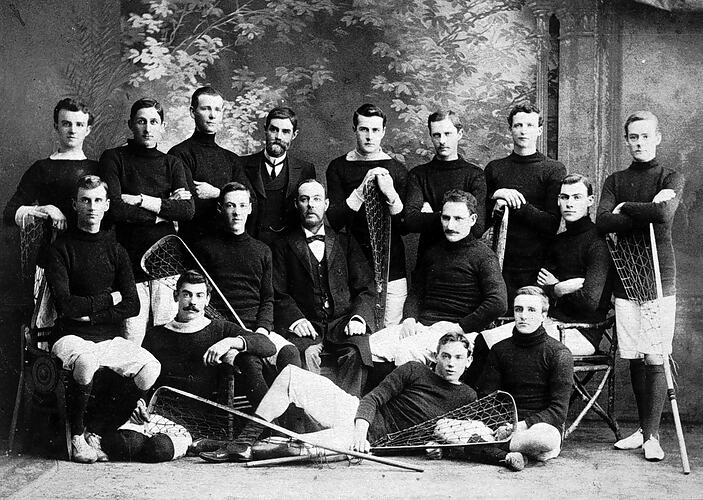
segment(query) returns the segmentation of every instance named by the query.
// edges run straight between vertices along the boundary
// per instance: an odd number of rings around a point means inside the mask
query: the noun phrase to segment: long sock
[[[630,374],[632,387],[637,407],[640,427],[644,428],[646,417],[648,413],[648,399],[644,359],[632,359],[630,362]]]
[[[498,446],[492,445],[484,445],[482,446],[468,446],[464,448],[464,458],[473,462],[494,465],[499,465],[505,458],[508,452]]]
[[[293,345],[287,345],[282,347],[278,354],[276,363],[276,367],[279,373],[283,369],[290,364],[301,368],[301,359],[299,350]]]
[[[245,426],[239,435],[235,438],[234,443],[239,444],[247,445],[251,446],[255,443],[265,428],[265,427],[258,423],[251,421],[249,421]]]
[[[85,430],[85,417],[92,389],[92,382],[85,385],[81,385],[74,381],[69,384],[70,396],[70,407],[69,405],[71,431],[72,435],[81,435]]]
[[[658,437],[660,421],[666,397],[666,380],[663,365],[646,365],[645,368],[648,405],[647,406],[647,413],[643,423],[643,432],[645,441],[651,436]],[[668,358],[663,361],[668,363]]]

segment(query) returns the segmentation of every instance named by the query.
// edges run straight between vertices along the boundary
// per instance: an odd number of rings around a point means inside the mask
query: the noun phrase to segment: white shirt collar
[[[324,236],[325,234],[325,228],[323,224],[318,231],[317,233],[314,233],[309,230],[308,229],[303,227],[305,237],[307,238],[311,236],[317,235],[321,235]]]
[[[50,155],[49,159],[56,160],[86,160],[87,158],[83,151],[73,151],[63,152],[56,151]]]
[[[279,167],[285,160],[288,152],[284,152],[282,156],[276,158],[272,158],[266,151],[264,148],[264,155],[266,159],[271,165],[275,165],[275,167]]]
[[[372,161],[385,160],[392,159],[388,154],[381,150],[375,153],[368,155],[363,155],[355,149],[347,153],[346,158],[347,161]]]

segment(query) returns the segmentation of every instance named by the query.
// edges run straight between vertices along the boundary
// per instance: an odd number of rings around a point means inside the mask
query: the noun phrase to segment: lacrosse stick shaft
[[[268,467],[268,466],[292,463],[308,462],[316,459],[316,456],[306,455],[298,455],[300,456],[283,457],[268,459],[246,462],[245,465],[250,468],[257,467]],[[344,459],[344,455],[335,454],[333,455],[327,455],[323,457],[325,460],[332,461],[336,461],[339,459]]]
[[[684,474],[690,474],[690,465],[679,412],[668,353],[664,353],[664,348],[661,343],[662,353],[668,396],[671,406],[682,463],[682,467]],[[656,286],[656,299],[660,305],[663,294],[663,290],[659,265],[658,254],[653,224],[650,222],[649,227],[650,240],[653,264]]]

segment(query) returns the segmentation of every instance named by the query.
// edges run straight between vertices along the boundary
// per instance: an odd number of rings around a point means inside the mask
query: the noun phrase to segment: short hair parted
[[[58,102],[54,109],[53,114],[54,124],[58,124],[58,117],[61,109],[74,112],[82,112],[88,114],[88,126],[92,125],[94,121],[94,115],[88,106],[83,102],[70,98],[64,98]]]
[[[459,132],[464,126],[460,123],[458,115],[454,111],[450,110],[439,110],[429,115],[427,123],[429,129],[431,129],[431,125],[433,122],[437,122],[449,119]]]
[[[628,116],[624,124],[625,137],[627,137],[629,130],[629,125],[634,122],[638,121],[649,120],[654,122],[655,124],[656,131],[659,132],[659,122],[657,116],[651,112],[647,110],[640,110],[635,112]]]
[[[85,175],[80,177],[76,183],[75,195],[77,196],[79,189],[89,190],[98,188],[103,187],[107,195],[108,190],[108,186],[106,182],[102,180],[99,176],[95,175]]]
[[[451,202],[456,203],[465,203],[471,215],[477,213],[477,200],[471,193],[457,189],[453,189],[446,192],[445,193],[442,200],[442,206],[447,203]]]
[[[130,110],[130,115],[129,120],[132,121],[140,109],[150,108],[152,107],[156,109],[163,123],[164,117],[164,112],[163,108],[159,102],[153,99],[147,98],[142,98],[136,101],[135,101]]]
[[[437,352],[439,353],[441,346],[454,342],[461,342],[467,350],[467,357],[472,355],[472,347],[471,343],[467,337],[463,333],[451,332],[443,335],[440,338],[437,345]]]
[[[574,173],[566,176],[561,182],[562,185],[571,185],[575,184],[580,183],[584,184],[587,189],[587,195],[593,195],[593,186],[590,180],[587,176],[578,173]]]
[[[252,198],[251,191],[248,187],[238,182],[229,182],[223,186],[220,190],[220,194],[218,198],[220,205],[224,204],[225,195],[231,192],[239,191],[243,191],[248,194],[250,203],[252,202]]]
[[[184,284],[200,284],[205,283],[206,287],[207,294],[210,295],[211,293],[212,287],[208,280],[200,272],[190,269],[181,274],[176,284],[176,292],[180,292],[181,289]]]
[[[323,191],[325,194],[325,198],[327,195],[326,189],[325,187],[321,182],[314,178],[307,178],[299,181],[296,187],[296,195],[299,193],[300,187],[306,184],[311,183],[315,183],[319,184],[323,187]]]
[[[265,121],[265,130],[269,127],[270,122],[274,119],[289,119],[293,127],[293,131],[296,131],[298,128],[298,119],[296,113],[289,107],[276,107],[271,109],[267,115]]]
[[[220,92],[210,86],[206,86],[198,88],[193,92],[191,99],[191,105],[190,103],[191,108],[196,109],[199,104],[199,98],[201,95],[218,96],[224,99]]]
[[[353,126],[355,130],[358,125],[359,116],[372,117],[381,117],[383,122],[383,127],[386,128],[387,119],[386,115],[380,108],[373,104],[369,103],[365,103],[356,110],[353,115]]]
[[[541,288],[537,286],[532,285],[528,286],[525,286],[518,289],[515,296],[516,298],[521,295],[525,295],[536,296],[540,297],[542,301],[542,311],[546,313],[549,309],[549,298]]]
[[[512,127],[513,123],[513,119],[516,114],[521,112],[524,113],[537,113],[539,116],[538,125],[541,126],[543,125],[543,118],[541,114],[541,110],[533,103],[528,102],[519,104],[513,107],[508,116],[507,120],[510,127]]]

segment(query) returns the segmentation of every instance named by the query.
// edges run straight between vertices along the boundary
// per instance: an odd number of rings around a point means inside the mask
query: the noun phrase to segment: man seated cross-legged
[[[505,312],[507,305],[507,295],[498,260],[494,252],[470,233],[477,219],[477,203],[472,194],[463,191],[451,190],[444,194],[441,219],[445,239],[425,253],[418,268],[420,307],[418,321],[409,317],[400,325],[388,327],[372,335],[369,341],[375,360],[394,362],[397,367],[409,361],[433,361],[437,339],[449,331],[464,333],[480,331]]]
[[[160,364],[149,352],[124,338],[123,321],[139,312],[139,301],[130,262],[126,251],[110,234],[100,230],[101,222],[110,205],[106,183],[96,176],[86,176],[79,179],[73,206],[76,212],[76,227],[57,240],[49,252],[46,274],[59,317],[56,330],[58,339],[51,350],[62,362],[65,369],[72,371],[72,379],[69,385],[69,406],[72,440],[72,459],[77,462],[90,463],[107,458],[100,448],[100,439],[92,434],[84,435],[86,428],[84,420],[92,389],[94,376],[100,367],[106,367],[128,380],[127,400],[115,404],[115,428],[129,416],[136,402],[155,382],[160,372]]]
[[[368,453],[372,441],[391,433],[410,427],[470,403],[476,399],[476,391],[458,381],[471,360],[470,342],[462,334],[450,333],[439,338],[437,362],[434,371],[422,363],[410,362],[395,370],[375,389],[360,399],[345,392],[326,378],[290,365],[276,379],[256,410],[256,415],[269,422],[282,415],[291,403],[302,409],[325,429],[309,435],[312,440],[328,444],[339,449],[351,449]],[[264,428],[259,423],[249,422],[236,439],[223,448],[214,452],[204,452],[199,455],[209,462],[248,461],[252,459],[252,449]]]
[[[527,286],[517,290],[514,305],[515,326],[511,337],[500,342],[492,348],[484,371],[478,383],[478,393],[483,396],[498,390],[507,391],[515,399],[519,421],[515,430],[510,425],[496,432],[496,439],[503,439],[513,432],[508,449],[492,446],[476,448],[466,447],[465,454],[471,460],[493,463],[504,463],[514,470],[523,469],[526,456],[542,462],[560,455],[561,439],[572,390],[573,378],[573,361],[571,353],[564,345],[547,335],[543,326],[549,306],[548,298],[538,286]]]

